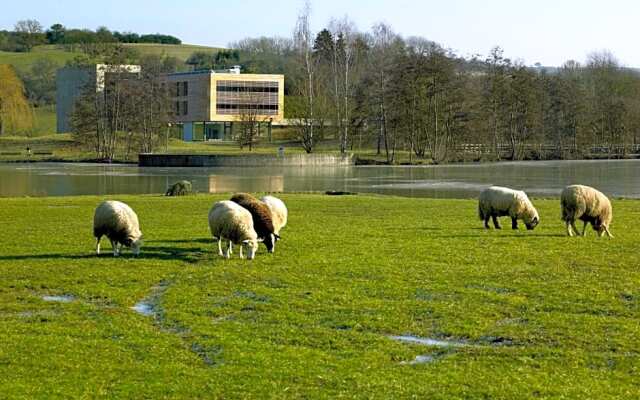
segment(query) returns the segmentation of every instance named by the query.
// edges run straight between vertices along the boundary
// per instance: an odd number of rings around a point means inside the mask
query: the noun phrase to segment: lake
[[[438,166],[383,166],[242,168],[143,168],[136,165],[113,165],[70,163],[0,163],[0,196],[48,196],[164,193],[170,184],[183,179],[192,181],[194,189],[199,192],[212,193],[244,191],[251,192],[307,192],[332,190],[420,197],[461,198],[476,197],[479,191],[491,185],[501,185],[525,190],[530,195],[540,197],[556,197],[567,184],[579,183],[594,186],[612,197],[640,198],[640,160],[609,160],[605,161],[545,161],[442,165]]]

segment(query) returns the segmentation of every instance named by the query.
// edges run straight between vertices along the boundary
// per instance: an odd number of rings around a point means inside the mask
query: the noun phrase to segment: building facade
[[[58,70],[56,76],[56,98],[57,132],[61,133],[71,132],[70,117],[76,101],[84,91],[89,89],[98,92],[105,90],[105,84],[108,80],[111,74],[127,74],[138,75],[141,70],[140,65],[115,65],[97,64],[92,66],[80,67],[65,67]]]
[[[257,122],[270,124],[281,122],[284,118],[284,75],[266,74],[240,74],[239,66],[227,71],[198,71],[168,74],[166,78],[174,112],[174,122],[182,126],[183,139],[187,141],[196,140],[223,139],[228,136],[234,122],[241,121],[249,115]]]

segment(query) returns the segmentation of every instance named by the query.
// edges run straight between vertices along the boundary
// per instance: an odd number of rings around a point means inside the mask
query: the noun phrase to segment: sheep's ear
[[[281,236],[277,234],[274,234],[275,239],[277,240],[281,240]]]

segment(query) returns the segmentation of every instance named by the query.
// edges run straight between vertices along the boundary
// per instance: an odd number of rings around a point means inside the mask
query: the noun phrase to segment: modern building
[[[240,67],[235,67],[229,70],[219,71],[207,70],[167,74],[167,80],[175,115],[174,122],[182,127],[182,136],[185,141],[221,139],[230,139],[233,123],[243,120],[249,112],[257,122],[267,124],[270,129],[271,124],[281,122],[284,118],[284,75],[266,74],[240,74]]]
[[[120,74],[124,73],[138,75],[141,71],[140,65],[115,65],[97,64],[92,66],[82,67],[65,67],[58,70],[56,76],[56,101],[57,123],[57,133],[63,133],[71,131],[70,118],[75,102],[85,89],[90,88],[99,92],[105,90],[105,83],[108,81],[111,74]]]

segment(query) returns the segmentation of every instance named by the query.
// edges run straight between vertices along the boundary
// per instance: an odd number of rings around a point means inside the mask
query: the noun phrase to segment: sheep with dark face
[[[111,242],[114,256],[118,256],[120,252],[122,245],[129,247],[135,255],[139,254],[142,241],[142,234],[140,230],[138,218],[136,214],[127,204],[117,201],[103,201],[96,209],[94,215],[93,233],[96,240],[96,253],[100,255],[100,240],[102,236],[107,236]]]
[[[495,229],[502,229],[497,218],[503,216],[507,216],[511,217],[512,223],[512,229],[518,229],[517,220],[519,219],[523,220],[528,230],[534,229],[539,222],[539,216],[537,211],[529,199],[525,192],[497,186],[491,186],[480,193],[478,206],[479,218],[484,221],[485,228],[489,230],[489,219],[492,218]]]
[[[181,196],[188,195],[192,193],[192,186],[191,182],[184,180],[175,183],[169,188],[165,194],[167,196]]]
[[[565,187],[561,195],[561,201],[562,219],[565,223],[568,236],[578,235],[578,230],[575,225],[576,218],[584,222],[583,228],[581,236],[585,236],[587,223],[590,223],[600,237],[606,233],[610,238],[614,238],[609,229],[612,219],[612,208],[610,200],[601,192],[591,187],[582,185],[573,185]]]
[[[214,204],[210,210],[208,218],[211,234],[218,242],[218,249],[219,255],[230,259],[232,243],[240,245],[240,258],[243,258],[242,249],[243,244],[247,246],[247,258],[252,260],[258,247],[257,236],[253,226],[253,219],[249,211],[235,203],[230,201],[219,201]],[[222,250],[221,243],[223,239],[229,240],[229,244],[225,253]]]
[[[246,209],[251,213],[253,220],[254,228],[257,234],[259,240],[264,242],[268,252],[273,253],[275,250],[275,241],[280,238],[275,232],[271,212],[267,205],[248,193],[236,193],[230,200],[238,204]]]

